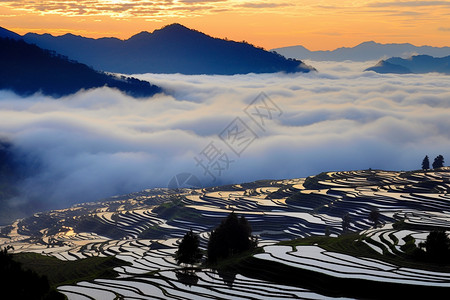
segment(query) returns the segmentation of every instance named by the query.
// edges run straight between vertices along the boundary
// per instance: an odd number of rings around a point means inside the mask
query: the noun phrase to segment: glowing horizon
[[[331,50],[341,47],[351,47],[366,41],[373,41],[381,43],[411,43],[418,46],[449,46],[450,25],[450,1],[387,1],[383,0],[353,1],[345,0],[337,2],[328,0],[320,1],[285,1],[271,0],[254,2],[231,0],[158,0],[150,2],[145,0],[83,0],[79,1],[69,0],[39,1],[24,0],[18,1],[3,0],[0,10],[0,26],[21,34],[31,32],[57,35],[71,33],[93,38],[112,37],[126,39],[142,31],[151,32],[171,23],[179,23],[218,38],[226,38],[237,41],[245,40],[253,44],[269,49],[288,46],[301,45],[311,50]]]

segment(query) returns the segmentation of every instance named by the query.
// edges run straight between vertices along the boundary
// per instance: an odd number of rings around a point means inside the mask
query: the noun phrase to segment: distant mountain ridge
[[[434,72],[448,74],[450,74],[450,56],[439,58],[434,57],[427,55],[417,55],[407,59],[405,59],[398,57],[393,57],[386,60],[382,60],[376,65],[365,70],[366,71],[374,71],[378,73],[395,73],[400,74],[415,73],[417,74]]]
[[[54,97],[59,97],[75,93],[83,89],[84,90],[106,86],[118,89],[125,93],[135,97],[147,97],[155,94],[161,92],[161,88],[144,81],[133,78],[119,77],[96,71],[83,64],[71,60],[52,51],[42,49],[35,45],[31,45],[22,40],[9,38],[0,38],[0,89],[10,90],[20,95],[25,96],[31,95],[38,92]]]
[[[286,57],[308,60],[323,61],[343,61],[347,60],[354,61],[364,61],[385,59],[391,57],[410,57],[413,55],[428,55],[436,57],[441,57],[450,55],[450,47],[415,46],[409,43],[397,44],[382,44],[371,41],[364,42],[354,47],[342,47],[334,50],[318,51],[311,51],[302,46],[295,46],[272,49],[275,51]]]
[[[198,31],[191,29],[179,24],[172,24],[150,33],[145,31],[137,34],[126,40],[122,40],[115,38],[106,38],[94,39],[68,34],[56,37],[49,34],[41,34],[29,33],[23,36],[24,40],[37,45],[42,48],[52,50],[103,71],[129,74],[144,73],[179,73],[191,75],[196,74],[218,74],[225,75],[255,73],[292,72],[308,72],[314,69],[297,60],[290,59],[243,42],[237,42],[214,38]]]

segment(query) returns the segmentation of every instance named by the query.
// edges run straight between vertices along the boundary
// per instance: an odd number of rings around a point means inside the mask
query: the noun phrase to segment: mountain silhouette
[[[395,57],[380,61],[377,65],[376,65],[365,70],[368,71],[374,71],[378,73],[398,73],[402,74],[411,73],[418,73],[416,74],[435,72],[447,74],[450,74],[450,56],[440,58],[436,58],[428,55],[416,55],[418,56],[413,56],[407,59],[404,59],[399,57]]]
[[[29,33],[23,36],[25,41],[38,45],[39,47],[52,50],[100,70],[125,74],[148,73],[215,74],[229,75],[234,74],[286,72],[308,72],[314,69],[297,60],[288,59],[278,54],[267,51],[244,42],[237,42],[212,37],[198,31],[183,26],[179,24],[171,24],[151,33],[144,31],[137,34],[126,40],[122,40],[115,38],[106,38],[94,39],[68,34],[60,36],[53,36],[49,34],[42,34]]]
[[[82,89],[88,89],[106,86],[118,89],[125,93],[135,97],[146,97],[162,91],[160,88],[147,82],[132,78],[122,76],[118,77],[93,70],[93,69],[85,65],[71,60],[53,51],[42,49],[35,45],[30,45],[22,40],[18,40],[7,38],[0,38],[0,89],[4,89],[11,90],[20,95],[27,96],[37,92],[54,97],[59,97],[75,93]]]
[[[17,40],[21,40],[22,38],[21,36],[16,33],[13,32],[4,28],[0,27],[0,38],[7,38]]]
[[[374,71],[378,73],[389,73],[404,74],[411,73],[411,70],[403,66],[390,63],[388,61],[382,60],[375,65],[375,66],[365,69],[365,71]]]
[[[396,44],[382,44],[371,41],[364,42],[354,47],[344,47],[329,51],[311,51],[302,46],[295,46],[279,48],[273,50],[287,57],[307,60],[324,61],[343,61],[347,60],[354,61],[364,61],[384,59],[391,57],[409,57],[413,55],[428,55],[436,57],[441,57],[450,55],[450,47],[440,47],[422,46],[418,47],[408,43]]]

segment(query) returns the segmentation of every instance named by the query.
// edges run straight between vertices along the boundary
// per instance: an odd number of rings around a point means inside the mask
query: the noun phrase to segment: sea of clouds
[[[450,88],[448,76],[436,74],[416,75],[385,75],[361,71],[375,62],[359,63],[307,62],[318,69],[318,73],[300,74],[254,74],[230,76],[196,76],[153,74],[136,75],[138,78],[147,80],[164,88],[167,92],[147,99],[134,99],[114,90],[104,88],[80,92],[74,95],[58,99],[38,95],[22,98],[10,92],[0,91],[0,137],[14,144],[13,150],[37,169],[21,184],[22,200],[39,199],[53,208],[156,187],[167,187],[171,178],[180,173],[190,173],[197,177],[203,186],[246,182],[262,179],[275,179],[305,177],[325,171],[364,169],[408,170],[418,169],[424,156],[429,155],[432,160],[438,153],[450,158]],[[266,109],[265,119],[250,112],[261,98],[273,108],[271,116]],[[237,121],[249,134],[240,139],[229,135]],[[208,156],[216,160],[208,166]],[[232,150],[237,146],[239,155]],[[213,157],[216,150],[221,154]]]

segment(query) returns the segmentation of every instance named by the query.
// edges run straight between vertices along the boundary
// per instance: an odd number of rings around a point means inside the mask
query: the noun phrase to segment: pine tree
[[[342,226],[343,232],[347,232],[349,230],[351,219],[348,213],[346,213],[342,218]]]
[[[445,231],[443,230],[434,230],[428,235],[425,242],[419,245],[426,248],[426,254],[428,258],[434,261],[446,262],[450,261],[450,240]]]
[[[428,155],[426,155],[422,162],[422,169],[425,170],[430,169],[430,164]]]
[[[245,217],[239,217],[233,212],[228,215],[228,217],[223,220],[219,226],[212,231],[208,245],[208,262],[215,262],[219,259],[223,259],[248,250],[254,249],[257,245],[257,238],[253,236],[251,227]]]
[[[377,227],[379,222],[379,218],[380,214],[378,209],[376,208],[372,208],[369,214],[369,220],[374,223],[374,227]]]
[[[432,163],[433,169],[442,168],[444,165],[444,157],[442,155],[438,155],[434,160],[433,165]]]
[[[202,258],[202,254],[199,248],[199,239],[198,235],[191,230],[185,234],[182,240],[179,245],[177,252],[175,254],[175,259],[178,264],[190,264],[192,265],[198,262]]]

